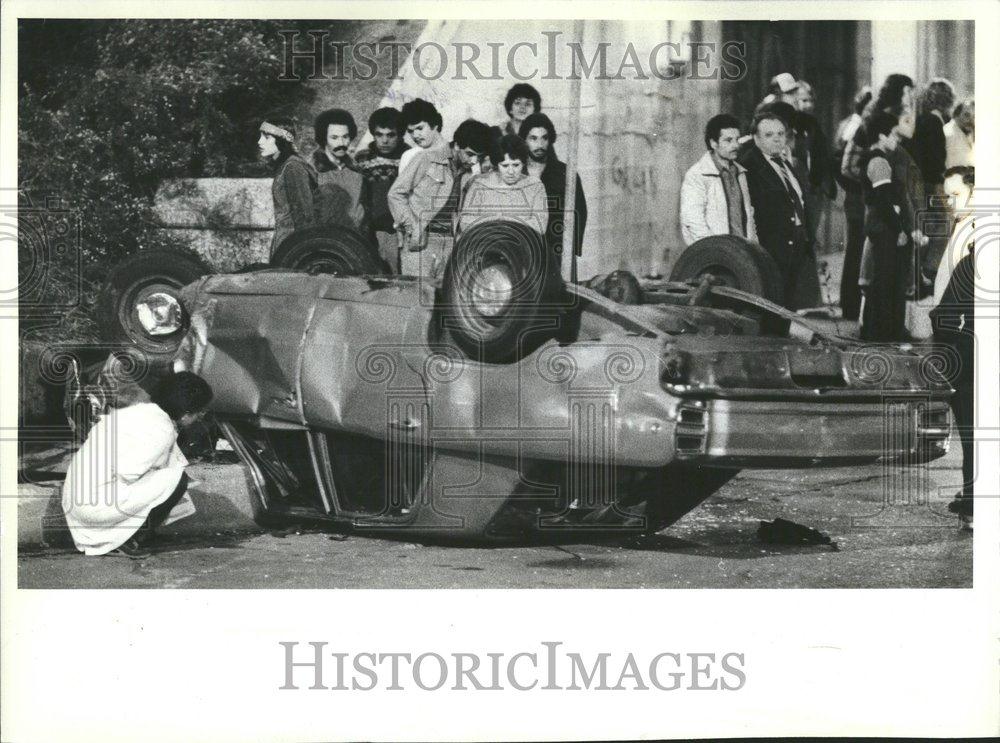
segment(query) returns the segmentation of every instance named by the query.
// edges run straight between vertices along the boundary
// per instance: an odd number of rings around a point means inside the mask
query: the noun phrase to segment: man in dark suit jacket
[[[747,169],[748,185],[760,243],[774,259],[784,278],[783,304],[792,310],[800,267],[810,248],[803,197],[804,191],[788,159],[787,146],[788,122],[773,112],[765,111],[754,117],[751,128],[754,144],[741,155],[740,162]]]

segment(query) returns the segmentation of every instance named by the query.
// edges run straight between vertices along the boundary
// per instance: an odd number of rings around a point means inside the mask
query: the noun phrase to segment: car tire
[[[437,313],[443,337],[457,345],[470,358],[491,363],[509,363],[519,360],[556,335],[564,322],[567,299],[557,257],[548,253],[543,236],[522,223],[510,220],[497,220],[474,225],[460,236],[445,269]]]
[[[345,226],[323,226],[297,231],[284,240],[272,256],[270,266],[275,267],[302,270],[312,274],[328,274],[349,276],[366,275],[384,275],[390,273],[388,268],[378,254],[378,249],[359,232]]]
[[[781,301],[783,286],[780,272],[772,257],[759,245],[743,238],[730,235],[716,235],[700,239],[687,247],[674,264],[670,277],[671,281],[685,281],[711,274],[723,284],[777,302]]]
[[[180,303],[180,289],[210,272],[208,265],[199,257],[189,251],[165,248],[144,250],[127,257],[113,267],[98,298],[96,310],[104,340],[111,344],[135,348],[152,364],[163,363],[172,359],[188,326],[188,317]],[[168,321],[150,330],[151,317],[147,309],[154,305],[160,307]]]

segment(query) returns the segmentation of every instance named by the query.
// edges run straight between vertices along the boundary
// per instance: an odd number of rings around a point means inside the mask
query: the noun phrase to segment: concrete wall
[[[975,21],[876,21],[871,23],[871,84],[877,88],[889,73],[901,73],[911,75],[919,88],[935,77],[945,77],[953,83],[959,96],[974,94],[975,44]]]

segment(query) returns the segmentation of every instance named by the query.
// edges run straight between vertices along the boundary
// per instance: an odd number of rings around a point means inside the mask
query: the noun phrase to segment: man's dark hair
[[[443,120],[441,115],[433,104],[426,100],[417,98],[404,104],[401,111],[404,126],[407,127],[425,122],[434,129],[440,130],[443,124]]]
[[[888,76],[879,90],[875,102],[871,107],[873,111],[887,111],[897,116],[902,113],[902,104],[903,92],[906,87],[915,88],[914,81],[907,74],[893,73]]]
[[[489,125],[473,119],[465,119],[456,129],[453,136],[453,142],[460,148],[470,148],[480,155],[488,153],[491,145],[491,135]]]
[[[545,128],[548,134],[550,151],[555,142],[557,136],[555,128],[549,117],[545,114],[535,112],[526,117],[519,128],[518,135],[525,141],[532,128]]]
[[[504,105],[506,111],[510,116],[514,100],[518,98],[529,98],[534,102],[534,113],[541,111],[541,97],[538,91],[532,85],[525,83],[519,83],[512,86],[505,96]]]
[[[326,142],[328,129],[329,125],[342,125],[347,126],[350,139],[353,140],[357,135],[357,126],[353,117],[349,112],[343,109],[333,108],[321,112],[316,118],[314,124],[315,141],[319,146],[323,147]]]
[[[765,109],[754,115],[750,129],[753,134],[757,134],[760,123],[767,120],[772,120],[777,121],[783,124],[787,132],[790,126],[789,122],[777,113],[770,109]]]
[[[707,123],[704,133],[704,140],[707,148],[711,150],[710,141],[718,141],[723,129],[735,128],[739,133],[740,129],[740,124],[736,117],[730,114],[723,113],[712,117]]]
[[[368,131],[374,134],[375,128],[382,128],[393,129],[401,136],[406,132],[401,113],[398,109],[390,107],[383,107],[374,111],[370,116],[368,120]]]
[[[865,120],[865,128],[872,144],[876,143],[879,135],[884,135],[888,136],[897,125],[899,121],[898,117],[886,111],[875,111]]]
[[[859,90],[853,101],[853,109],[854,113],[860,116],[864,111],[866,107],[873,98],[873,94],[870,86],[865,86]]]
[[[953,166],[948,168],[944,171],[943,178],[944,179],[957,175],[961,176],[963,183],[970,187],[974,187],[974,177],[975,169],[971,166]]]
[[[203,378],[191,372],[183,371],[169,376],[159,383],[151,395],[151,400],[168,414],[172,420],[177,421],[186,414],[198,412],[207,407],[213,396],[213,392],[210,386]]]
[[[527,173],[529,149],[525,141],[516,135],[508,134],[496,141],[491,149],[490,156],[492,164],[496,167],[507,155],[512,159],[521,160]]]

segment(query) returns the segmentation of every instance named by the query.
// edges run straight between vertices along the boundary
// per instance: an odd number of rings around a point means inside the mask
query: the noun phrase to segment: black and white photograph
[[[48,3],[44,14],[21,2],[4,4],[2,113],[5,276],[3,371],[4,687],[23,682],[39,652],[87,665],[109,651],[122,669],[92,669],[109,695],[164,663],[181,687],[175,700],[132,701],[144,721],[189,698],[207,722],[170,720],[150,740],[447,740],[711,737],[727,734],[1000,735],[996,690],[997,372],[999,188],[989,142],[976,143],[976,97],[993,98],[997,5],[909,3],[852,3],[809,20],[799,4],[637,3],[629,7],[522,4],[371,4],[270,3],[95,7]],[[883,652],[902,677],[922,635],[932,655],[950,655],[909,703],[922,711],[902,721],[903,698],[876,704],[872,677],[843,694],[865,700],[824,720],[804,710],[748,723],[732,710],[797,685],[790,667],[812,661],[815,674],[859,674]],[[549,696],[560,715],[605,692],[633,712],[586,727],[591,711],[569,720],[396,723],[378,719],[380,704],[420,709],[438,688],[485,712],[510,695],[542,717]],[[266,680],[251,704],[281,697],[255,733],[208,704],[200,664],[239,656]],[[5,698],[21,740],[134,740],[136,727],[107,732],[114,715],[77,699],[78,723],[38,720]],[[683,695],[698,697],[676,728],[636,712],[663,696],[683,708]],[[945,710],[925,702],[963,662],[970,676],[949,688]],[[344,723],[304,721],[325,705]],[[827,694],[828,680],[807,682],[796,694]],[[681,624],[657,640],[655,616]],[[92,614],[114,605],[117,631]],[[838,615],[857,633],[833,640]],[[87,683],[76,669],[58,687]],[[772,651],[742,649],[750,636]],[[546,621],[524,633],[541,607]]]

